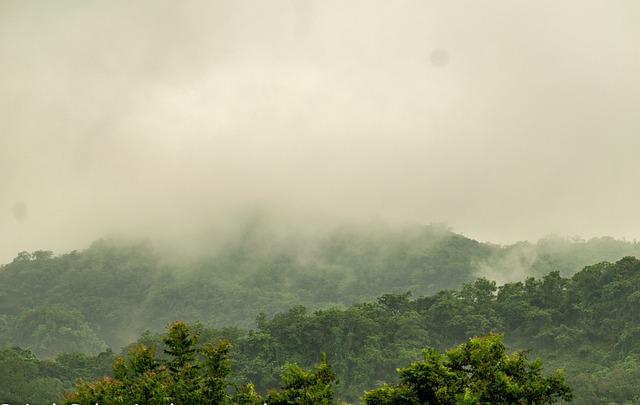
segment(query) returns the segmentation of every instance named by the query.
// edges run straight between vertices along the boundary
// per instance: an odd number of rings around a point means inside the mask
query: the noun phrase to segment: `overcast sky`
[[[548,234],[640,238],[640,1],[539,1],[356,1],[322,0],[181,1],[1,0],[0,5],[0,263],[8,262],[21,250],[47,249],[60,253],[85,248],[92,241],[110,233],[188,232],[247,208],[265,205],[291,211],[359,220],[371,218],[422,223],[447,222],[455,231],[477,240],[498,243],[534,240]]]

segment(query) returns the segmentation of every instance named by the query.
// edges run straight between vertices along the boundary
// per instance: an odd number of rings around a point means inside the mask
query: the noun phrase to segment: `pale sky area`
[[[457,232],[478,240],[504,244],[556,234],[640,239],[640,2],[636,0],[436,1],[318,0],[184,1],[1,0],[0,5],[0,263],[7,263],[21,251],[52,250],[57,254],[87,247],[92,241],[111,233],[136,234],[189,233],[253,207],[266,206],[311,217],[427,223],[446,222]]]

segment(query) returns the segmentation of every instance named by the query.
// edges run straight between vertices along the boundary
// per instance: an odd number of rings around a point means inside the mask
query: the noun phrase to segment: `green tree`
[[[238,387],[235,397],[227,393],[228,383],[226,379],[231,372],[229,361],[229,353],[231,346],[227,341],[221,341],[217,345],[207,344],[198,348],[198,335],[192,333],[189,327],[183,322],[176,322],[169,325],[169,331],[162,337],[169,359],[159,359],[155,352],[155,346],[137,345],[130,349],[127,358],[121,357],[117,358],[113,365],[113,377],[107,377],[88,383],[81,380],[77,383],[75,389],[65,395],[65,404],[88,403],[126,404],[133,403],[158,404],[177,403],[186,405],[217,404],[232,404],[236,397],[243,404],[257,403],[259,398],[250,385]]]
[[[50,403],[56,401],[60,398],[59,392],[65,387],[63,381],[59,378],[54,377],[45,372],[48,362],[39,361],[31,350],[17,347],[9,348],[0,348],[0,395],[0,403]]]
[[[113,365],[113,377],[104,377],[90,383],[79,380],[74,390],[65,394],[65,405],[82,403],[125,404],[136,403],[154,405],[174,403],[184,405],[261,405],[265,400],[256,392],[253,383],[241,385],[230,383],[228,379],[232,372],[229,359],[231,344],[222,340],[215,345],[208,343],[198,346],[199,334],[193,332],[185,322],[175,322],[169,325],[167,333],[162,336],[166,358],[156,356],[156,346],[140,343],[130,348],[127,357],[117,357]],[[333,405],[333,384],[336,379],[323,354],[321,363],[309,371],[305,371],[295,364],[286,364],[287,371],[282,375],[283,386],[281,391],[270,390],[268,400],[269,404]],[[235,393],[230,393],[229,387],[235,387]]]
[[[326,361],[326,357],[323,353],[320,365],[314,366],[313,370],[305,371],[296,364],[288,363],[286,365],[287,371],[281,376],[284,384],[281,391],[269,390],[267,403],[274,405],[333,405],[333,389],[332,384],[336,379],[335,375]]]
[[[490,334],[483,337],[474,338],[455,349],[448,350],[444,356],[433,349],[424,349],[424,360],[418,361],[403,369],[399,369],[400,380],[399,384],[387,385],[366,393],[364,398],[366,405],[435,404],[549,404],[560,400],[571,401],[573,397],[571,388],[565,384],[562,370],[557,370],[554,374],[547,377],[542,376],[542,366],[539,358],[529,364],[525,351],[519,351],[508,357],[501,335]]]
[[[107,348],[105,342],[98,338],[95,332],[89,325],[80,311],[58,304],[45,305],[25,310],[8,322],[7,333],[4,338],[9,344],[29,347],[39,356],[55,357],[59,352],[79,352],[87,354],[99,353]]]

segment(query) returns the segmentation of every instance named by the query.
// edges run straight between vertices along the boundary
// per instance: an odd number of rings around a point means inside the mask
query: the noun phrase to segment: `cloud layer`
[[[448,222],[455,230],[473,238],[501,243],[536,239],[548,233],[640,238],[639,200],[640,92],[640,8],[635,1],[556,2],[368,1],[143,1],[118,3],[94,1],[31,2],[8,0],[0,4],[0,260],[6,263],[20,250],[52,249],[58,252],[81,247],[108,233],[139,233],[188,232],[242,210],[265,205],[298,212],[359,220],[375,216],[401,221]]]

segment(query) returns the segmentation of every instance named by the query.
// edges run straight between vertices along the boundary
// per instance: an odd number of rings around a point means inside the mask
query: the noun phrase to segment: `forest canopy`
[[[565,369],[566,383],[574,389],[576,404],[620,404],[640,398],[640,321],[637,310],[640,280],[638,259],[629,256],[615,262],[599,262],[571,272],[567,263],[575,263],[587,246],[609,245],[632,250],[634,243],[610,241],[540,241],[534,268],[545,263],[550,270],[541,276],[526,276],[520,280],[499,283],[489,278],[473,278],[478,268],[469,252],[494,260],[516,247],[487,246],[441,230],[435,240],[428,232],[411,235],[370,238],[340,235],[342,248],[353,247],[341,257],[333,246],[334,265],[297,261],[295,254],[257,253],[253,246],[192,262],[181,273],[145,243],[127,243],[110,240],[99,241],[86,251],[57,256],[50,254],[25,254],[0,269],[1,314],[0,319],[1,368],[15,371],[0,383],[0,401],[37,404],[58,401],[60,391],[72,388],[76,378],[91,382],[103,376],[114,377],[111,365],[113,353],[125,357],[134,345],[158,346],[157,354],[164,357],[160,323],[168,318],[185,320],[202,342],[228,341],[234,349],[228,352],[232,371],[228,378],[239,387],[249,381],[261,397],[280,384],[288,362],[306,372],[321,363],[320,354],[324,352],[339,383],[333,387],[334,400],[355,403],[368,391],[400,382],[396,369],[413,363],[423,357],[422,350],[429,346],[440,353],[488,333],[504,334],[504,344],[517,349],[530,349],[531,358],[542,358],[549,369]],[[344,293],[370,285],[389,263],[401,263],[385,274],[388,290],[372,298],[352,302],[314,301],[313,297],[331,297],[339,287]],[[400,289],[401,283],[422,282],[437,282],[428,270],[455,254],[459,263],[440,275],[442,281],[450,273],[460,284],[421,295],[409,289]],[[386,253],[371,257],[370,242],[373,250],[386,243]],[[252,316],[252,321],[224,323],[224,319]],[[242,278],[239,268],[258,279],[259,289],[250,277]],[[280,300],[281,305],[266,305],[270,297]],[[240,310],[234,307],[241,301],[248,307]],[[309,305],[304,305],[301,297],[307,294]]]
[[[162,336],[166,358],[156,356],[156,346],[136,345],[129,350],[127,357],[117,357],[113,365],[113,377],[107,377],[91,382],[79,381],[71,392],[66,393],[64,404],[91,403],[117,404],[124,403],[207,405],[237,404],[250,405],[270,404],[333,405],[333,384],[338,382],[323,353],[321,362],[307,372],[295,363],[286,363],[281,389],[272,389],[263,397],[255,392],[253,383],[236,386],[231,394],[228,389],[235,384],[227,380],[232,371],[229,358],[231,347],[228,341],[220,341],[215,345],[208,343],[198,346],[199,335],[193,333],[185,322],[176,322],[168,326],[168,332]],[[508,357],[500,335],[490,334],[470,341],[446,352],[446,358],[434,349],[424,349],[424,359],[399,370],[401,381],[397,384],[385,386],[366,393],[363,401],[368,405],[417,404],[476,404],[480,403],[503,404],[550,404],[559,399],[571,401],[573,392],[565,383],[561,369],[547,378],[541,375],[541,361],[527,362],[525,353],[521,351]]]

